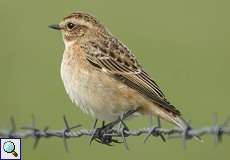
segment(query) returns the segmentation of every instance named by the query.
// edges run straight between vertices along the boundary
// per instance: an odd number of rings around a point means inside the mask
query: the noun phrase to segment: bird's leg
[[[111,145],[112,142],[118,143],[120,142],[112,138],[112,136],[113,130],[112,130],[114,126],[121,122],[125,127],[125,129],[128,129],[126,125],[125,126],[123,120],[124,120],[134,113],[138,111],[140,109],[134,109],[136,110],[131,110],[123,114],[122,118],[120,117],[116,120],[105,125],[102,125],[102,127],[98,128],[97,127],[93,135],[92,136],[90,143],[95,139],[98,142],[104,144]]]
[[[92,129],[95,129],[98,121],[98,119],[94,119],[96,120],[94,121]]]
[[[105,125],[105,121],[102,121],[102,129]]]
[[[139,107],[138,109],[132,110],[129,111],[124,113],[122,116],[123,117],[120,117],[116,120],[107,124],[106,126],[105,124],[105,128],[111,129],[116,125],[121,122],[122,124],[122,121],[124,125],[123,119],[124,120],[139,110]]]
[[[99,119],[95,119],[94,124],[93,122],[92,130],[91,128],[92,132],[91,137],[89,143],[91,145],[93,140],[95,140],[100,143],[107,144],[106,141],[108,140],[104,139],[103,138],[104,134],[106,133],[105,130],[106,132],[105,127],[106,129],[105,125],[105,121],[102,121],[102,127],[98,128],[96,128],[96,127],[98,120]]]

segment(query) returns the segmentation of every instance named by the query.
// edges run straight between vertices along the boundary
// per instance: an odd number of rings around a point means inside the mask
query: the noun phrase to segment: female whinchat
[[[124,44],[111,34],[109,30],[92,15],[82,12],[75,12],[66,17],[58,25],[50,25],[51,28],[61,31],[64,40],[65,48],[61,65],[61,76],[67,93],[72,101],[85,112],[90,114],[97,119],[105,121],[116,121],[124,113],[134,110],[140,114],[152,114],[160,117],[174,124],[183,129],[190,128],[187,122],[181,117],[181,113],[170,103],[154,80],[145,71],[133,54]]]

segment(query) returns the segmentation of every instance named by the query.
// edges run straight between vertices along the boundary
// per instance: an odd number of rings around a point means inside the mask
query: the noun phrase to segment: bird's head
[[[89,39],[95,38],[100,35],[99,34],[107,32],[104,26],[93,16],[89,14],[82,12],[81,12],[77,11],[79,12],[74,12],[70,15],[66,17],[58,24],[50,25],[49,27],[53,29],[55,29],[61,31],[63,36],[64,42],[67,46],[68,44],[69,43],[76,42],[76,41],[80,43]]]

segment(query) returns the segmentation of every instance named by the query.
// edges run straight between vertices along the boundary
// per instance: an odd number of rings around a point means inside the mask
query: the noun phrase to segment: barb
[[[214,139],[214,144],[217,144],[222,141],[224,135],[230,135],[230,127],[227,126],[230,122],[230,116],[227,117],[225,121],[221,124],[217,124],[217,114],[212,114],[212,121],[213,121],[211,126],[195,129],[188,129],[184,130],[179,128],[161,128],[161,124],[159,118],[157,118],[157,123],[154,127],[152,120],[150,117],[149,126],[145,128],[133,129],[129,129],[123,121],[120,122],[120,127],[116,127],[112,128],[109,132],[104,134],[104,136],[111,136],[111,138],[121,138],[121,141],[114,139],[107,144],[108,145],[113,142],[114,143],[124,143],[126,149],[129,149],[127,143],[126,138],[132,136],[137,136],[146,135],[145,142],[149,139],[151,135],[156,137],[160,136],[163,141],[165,141],[165,135],[168,139],[173,138],[182,138],[183,146],[186,147],[186,141],[192,139],[192,137],[201,137],[207,135],[213,135]],[[21,129],[17,129],[15,121],[13,117],[10,118],[11,125],[11,129],[0,129],[0,138],[27,138],[31,137],[35,139],[34,148],[36,148],[40,139],[48,138],[53,137],[58,137],[63,139],[66,151],[68,151],[67,139],[72,138],[79,138],[83,136],[87,136],[91,138],[95,133],[95,124],[92,129],[88,129],[82,128],[80,124],[72,126],[71,128],[65,116],[63,116],[64,124],[65,124],[64,129],[55,130],[51,129],[47,126],[42,129],[36,128],[36,120],[34,116],[32,116],[32,125],[30,126],[21,127]],[[78,129],[74,131],[73,129]]]
[[[67,136],[67,132],[68,133],[72,132],[70,131],[76,128],[78,128],[82,126],[78,124],[71,127],[70,127],[65,115],[64,114],[63,118],[65,126],[65,129],[63,131],[63,139],[64,147],[66,152],[69,152],[67,140],[67,138],[70,138]]]
[[[144,142],[145,144],[151,135],[158,137],[159,135],[164,143],[165,141],[166,143],[166,140],[163,134],[159,132],[156,132],[156,129],[161,128],[161,124],[159,116],[157,116],[157,125],[155,128],[153,125],[152,115],[150,115],[149,123],[149,127],[151,127],[152,128],[146,137],[145,136]]]

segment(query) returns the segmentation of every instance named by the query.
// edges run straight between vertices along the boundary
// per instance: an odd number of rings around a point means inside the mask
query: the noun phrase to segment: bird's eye
[[[70,30],[74,28],[75,26],[75,24],[71,23],[67,23],[67,28]]]

